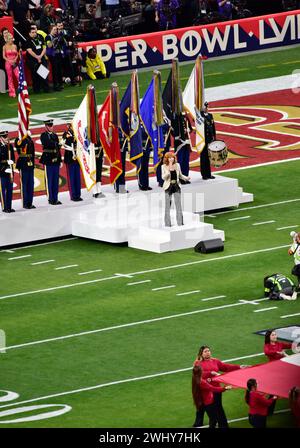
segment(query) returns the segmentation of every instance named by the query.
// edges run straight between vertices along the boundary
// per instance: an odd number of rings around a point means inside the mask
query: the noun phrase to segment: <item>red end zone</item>
[[[229,158],[227,164],[221,168],[213,171],[227,170],[265,163],[300,157],[300,116],[299,95],[289,89],[285,90],[246,96],[239,98],[210,102],[210,110],[213,114],[216,122],[217,138],[225,141],[229,152]],[[38,139],[44,128],[34,128],[32,132],[36,145],[37,156],[35,174],[35,194],[45,194],[43,166],[39,164],[38,159],[42,149]],[[199,171],[199,155],[193,150],[190,159],[190,169]],[[136,178],[134,166],[128,161],[126,165],[126,176],[127,180]],[[102,183],[109,184],[109,167],[107,161],[104,161]],[[67,189],[65,166],[61,169],[60,190],[63,191]],[[19,177],[16,173],[15,178],[14,198],[19,197]],[[66,129],[64,125],[54,126],[56,132],[60,135]],[[149,169],[150,175],[154,175],[154,171],[151,165]],[[16,134],[10,136],[15,138]]]

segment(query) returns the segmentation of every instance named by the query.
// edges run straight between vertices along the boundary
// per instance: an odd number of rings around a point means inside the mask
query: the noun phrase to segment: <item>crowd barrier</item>
[[[296,10],[272,15],[268,15],[206,25],[153,33],[83,43],[79,43],[78,47],[87,50],[94,45],[104,61],[109,72],[119,72],[137,69],[161,66],[170,63],[172,59],[178,58],[179,62],[194,61],[198,53],[208,58],[239,54],[247,52],[262,50],[296,44],[300,44],[300,10]]]

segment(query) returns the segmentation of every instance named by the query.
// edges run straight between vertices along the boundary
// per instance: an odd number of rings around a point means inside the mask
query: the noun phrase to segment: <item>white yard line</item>
[[[271,307],[267,308],[259,309],[252,311],[256,313],[260,312],[263,312],[279,308],[277,307]]]
[[[200,290],[193,290],[195,291],[190,291],[182,293],[177,293],[176,296],[181,296],[193,294],[201,292]]]
[[[44,261],[43,261],[31,263],[32,266],[37,265],[44,264],[56,261],[54,260],[46,260]]]
[[[132,278],[133,276],[133,274],[128,274],[116,273],[114,274],[116,277],[123,278]]]
[[[250,210],[275,206],[279,205],[292,203],[300,201],[300,198],[296,198],[290,200],[282,201],[271,203],[264,204],[255,206],[236,209],[232,210],[228,210],[220,212],[216,212],[216,214],[217,216],[230,213],[243,212],[246,210]]]
[[[30,245],[18,247],[16,247],[12,250],[20,250],[24,249],[37,247],[52,244],[62,243],[64,242],[74,240],[79,238],[77,237],[70,237],[72,238],[68,238],[60,240],[48,242],[35,244],[33,243]]]
[[[202,302],[207,301],[215,300],[218,299],[227,297],[224,295],[219,295],[221,296],[216,296],[208,298],[201,299],[201,301],[204,301]]]
[[[280,231],[281,230],[290,229],[294,228],[292,229],[296,229],[299,225],[294,225],[292,226],[288,226],[277,228],[276,230]]]
[[[73,264],[75,265],[71,265],[63,266],[55,268],[55,270],[62,270],[75,267],[78,267],[78,264]]]
[[[300,313],[294,313],[296,314],[292,314],[280,316],[282,318],[287,318],[296,316],[300,315]]]
[[[132,276],[139,275],[167,270],[175,269],[184,267],[189,266],[197,265],[203,263],[207,263],[225,260],[238,257],[245,256],[277,250],[283,249],[291,246],[289,245],[282,245],[284,246],[279,246],[247,252],[229,255],[206,259],[174,265],[160,267],[147,270],[143,271],[134,272],[127,275],[117,274],[109,277],[91,280],[83,282],[78,282],[71,284],[62,285],[43,289],[28,291],[2,296],[0,296],[0,300],[36,294],[43,292],[53,291],[63,289],[95,283],[100,282],[119,279],[123,277],[127,277],[131,278]]]
[[[133,382],[155,378],[179,373],[189,371],[193,368],[191,367],[176,370],[157,373],[140,377],[130,378],[96,385],[79,389],[70,390],[68,391],[35,398],[15,403],[12,403],[0,406],[0,409],[10,407],[18,406],[22,404],[39,401],[62,396],[70,395],[87,391],[99,389],[106,387],[127,383]],[[225,362],[229,362],[252,358],[264,355],[264,353],[259,353],[245,356],[238,358],[234,358],[222,361]]]
[[[14,250],[10,250],[8,249],[6,250],[1,250],[0,252],[10,253],[14,253]]]
[[[9,262],[10,261],[21,259],[27,258],[33,256],[31,255],[22,255],[24,256],[20,256],[8,258]]]
[[[98,329],[62,336],[41,340],[34,341],[16,345],[5,347],[0,350],[8,350],[42,344],[67,339],[93,334],[104,332],[141,325],[146,324],[182,317],[213,311],[233,307],[248,304],[249,302],[246,303],[236,302],[235,303],[214,307],[196,310],[184,313],[170,315],[149,319],[141,321],[132,322]],[[260,299],[256,301],[261,301],[265,299]]]
[[[276,222],[275,220],[269,220],[271,221],[259,222],[251,224],[254,226],[263,225],[264,225]]]
[[[152,288],[152,291],[157,291],[167,289],[173,288],[177,285],[170,285],[168,286],[160,287],[156,288]]]
[[[269,298],[262,298],[264,299],[252,300],[254,301],[243,300],[239,300],[240,302],[253,305],[258,305],[257,301],[258,302],[265,301],[269,300]]]
[[[215,173],[217,174],[234,172],[242,170],[244,170],[261,167],[272,165],[274,165],[284,163],[300,160],[300,157],[294,157],[282,160],[276,160],[271,162],[267,162],[243,167],[235,168],[228,170],[221,170]]]
[[[102,272],[102,269],[96,269],[98,270],[94,270],[85,272],[78,273],[78,275],[85,275],[97,272]]]
[[[228,219],[228,221],[234,221],[247,219],[251,217],[252,216],[241,216],[243,217],[233,218]]]
[[[142,281],[135,282],[129,283],[127,283],[127,286],[139,285],[140,284],[151,282],[151,280],[144,280]]]

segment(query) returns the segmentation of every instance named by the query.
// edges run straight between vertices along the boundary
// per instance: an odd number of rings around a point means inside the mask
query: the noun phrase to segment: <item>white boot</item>
[[[102,198],[106,196],[101,192],[101,184],[102,183],[98,182],[94,185],[93,190],[93,197],[96,198]]]

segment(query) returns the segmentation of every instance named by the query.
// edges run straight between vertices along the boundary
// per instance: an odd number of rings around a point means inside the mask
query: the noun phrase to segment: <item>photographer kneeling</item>
[[[104,63],[98,54],[95,48],[91,48],[88,52],[88,55],[86,59],[87,74],[89,78],[93,80],[98,79],[110,78],[110,73],[106,71],[106,68]]]

